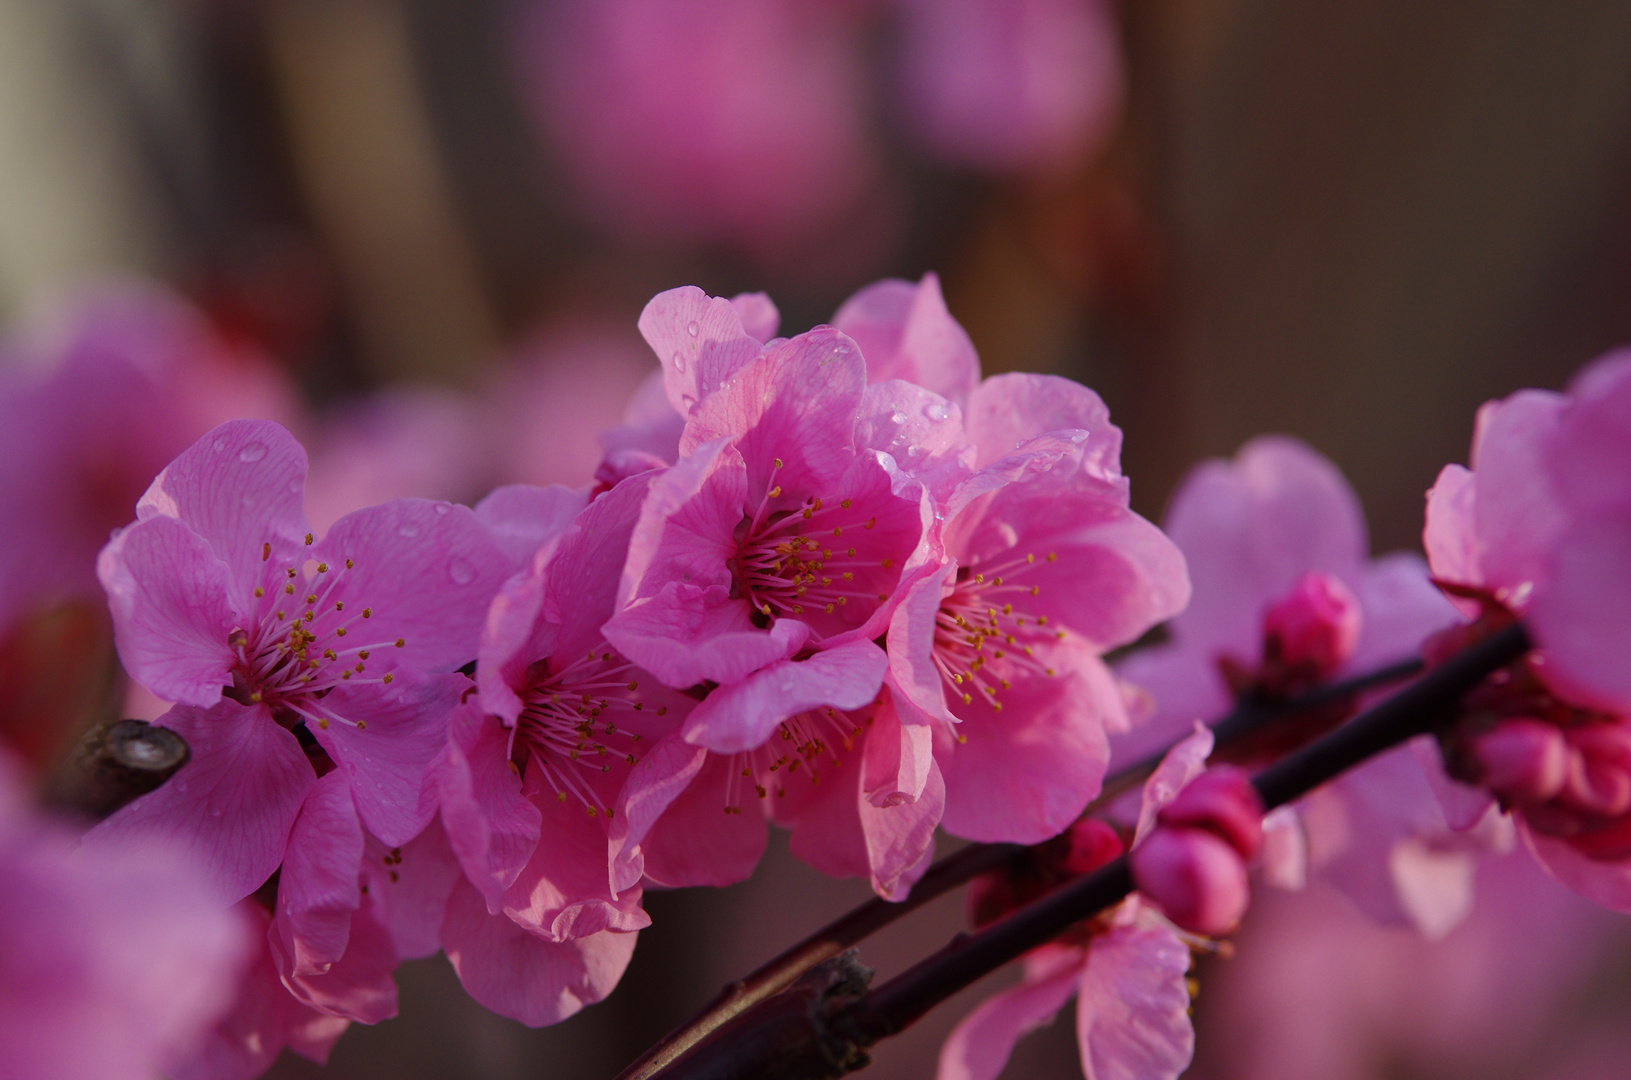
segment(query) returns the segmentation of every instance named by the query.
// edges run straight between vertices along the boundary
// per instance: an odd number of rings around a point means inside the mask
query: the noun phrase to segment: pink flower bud
[[[1566,809],[1601,818],[1616,818],[1631,811],[1631,726],[1619,723],[1588,723],[1567,729],[1564,733],[1571,751],[1567,777],[1558,798],[1559,804]]]
[[[1163,826],[1156,829],[1130,856],[1132,877],[1139,891],[1160,907],[1172,922],[1183,929],[1207,936],[1221,936],[1234,930],[1248,907],[1250,896],[1245,863],[1236,849],[1213,833],[1202,829]]]
[[[1353,593],[1335,577],[1319,572],[1310,572],[1302,577],[1288,595],[1266,611],[1263,625],[1267,659],[1274,659],[1286,667],[1305,670],[1312,678],[1323,679],[1341,667],[1352,654],[1357,644],[1362,622],[1361,606]]]
[[[1525,802],[1543,802],[1557,796],[1567,779],[1571,754],[1561,729],[1552,724],[1528,718],[1518,718],[1503,722],[1492,731],[1476,738],[1471,745],[1472,755],[1481,771],[1480,782],[1496,794],[1510,801]]]
[[[1123,852],[1124,847],[1120,838],[1108,824],[1096,819],[1088,818],[1077,822],[1068,829],[1066,835],[1070,848],[1061,861],[1061,868],[1072,874],[1085,874],[1097,869],[1112,861]]]
[[[1249,860],[1255,857],[1262,845],[1262,820],[1264,811],[1260,797],[1243,770],[1230,766],[1219,766],[1210,769],[1196,778],[1161,810],[1157,819],[1162,826],[1208,830],[1230,845],[1241,860]]]

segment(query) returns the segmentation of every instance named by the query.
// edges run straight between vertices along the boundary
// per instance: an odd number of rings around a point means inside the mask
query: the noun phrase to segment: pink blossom
[[[979,360],[971,339],[946,308],[937,274],[930,272],[917,284],[897,279],[884,279],[863,288],[846,300],[833,317],[833,325],[854,340],[865,358],[868,383],[898,380],[912,383],[961,407],[980,380]]]
[[[862,113],[862,77],[845,6],[770,0],[614,0],[529,6],[518,37],[518,56],[537,117],[583,203],[608,227],[633,236],[730,243],[758,252],[779,250],[834,222],[869,189],[876,168]]]
[[[95,576],[96,553],[112,529],[128,521],[138,497],[154,475],[194,439],[222,420],[247,415],[289,420],[296,413],[292,390],[263,358],[231,347],[211,333],[198,314],[177,298],[153,286],[131,282],[106,285],[77,294],[54,318],[29,325],[3,348],[13,369],[0,382],[0,413],[7,442],[0,482],[0,510],[12,525],[0,557],[0,624],[71,599],[101,603]]]
[[[95,855],[76,850],[72,833],[28,814],[10,760],[0,760],[0,956],[0,1074],[44,1080],[73,1080],[89,1076],[145,1080],[178,1056],[190,1053],[225,1009],[233,983],[249,958],[249,926],[216,904],[208,882],[190,862],[161,844],[139,843]]]
[[[933,154],[948,161],[991,171],[1048,172],[1068,167],[1104,145],[1120,115],[1124,80],[1112,4],[1097,0],[898,0],[903,50],[901,78],[910,135]]]
[[[1141,893],[1156,903],[1174,924],[1200,934],[1219,937],[1232,931],[1243,917],[1250,898],[1245,865],[1256,857],[1262,845],[1262,804],[1243,771],[1222,765],[1195,778],[1158,812],[1157,826],[1130,856],[1133,878]]]
[[[1248,443],[1233,461],[1204,462],[1185,480],[1169,506],[1165,527],[1187,558],[1195,591],[1189,607],[1171,621],[1171,641],[1134,654],[1120,666],[1121,676],[1154,694],[1153,715],[1113,743],[1116,760],[1134,761],[1175,739],[1197,719],[1211,720],[1229,713],[1237,693],[1281,696],[1413,655],[1431,633],[1455,622],[1455,612],[1433,588],[1419,559],[1401,553],[1368,561],[1364,521],[1357,499],[1334,466],[1299,442],[1271,436]],[[1297,805],[1313,869],[1340,887],[1373,917],[1442,933],[1467,912],[1473,860],[1478,847],[1501,840],[1495,823],[1465,836],[1452,830],[1433,792],[1440,768],[1431,744],[1385,754],[1313,793]]]
[[[405,844],[429,822],[435,807],[424,795],[426,772],[445,742],[445,720],[466,681],[451,671],[473,658],[486,603],[512,565],[469,509],[406,499],[342,517],[320,542],[308,532],[301,504],[306,455],[283,428],[268,422],[232,421],[209,433],[162,472],[137,506],[137,521],[114,535],[98,565],[110,601],[121,660],[136,680],[177,705],[160,721],[186,737],[193,755],[178,777],[115,814],[90,834],[97,847],[112,847],[131,835],[161,835],[193,851],[211,868],[225,900],[237,900],[258,888],[284,860],[298,817],[330,768],[343,778],[362,827],[389,845]]]

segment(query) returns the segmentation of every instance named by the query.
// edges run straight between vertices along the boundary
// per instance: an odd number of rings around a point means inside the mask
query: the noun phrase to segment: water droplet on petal
[[[218,437],[213,441],[212,446],[214,451],[219,452],[225,449],[226,443],[226,439]]]
[[[449,504],[443,503],[437,503],[435,506],[435,512],[440,515],[445,515],[450,512],[450,508]]]
[[[684,372],[686,369],[686,362],[682,352],[676,351],[673,355],[672,362],[677,371]]]
[[[924,406],[923,411],[924,416],[929,420],[937,422],[945,420],[949,414],[949,410],[945,404],[936,402]]]
[[[462,558],[456,557],[448,563],[448,571],[450,579],[457,585],[468,585],[475,578],[475,571],[470,562]]]
[[[263,459],[267,453],[267,448],[265,444],[258,442],[254,442],[244,445],[240,450],[238,455],[240,462],[251,463]]]
[[[407,538],[412,538],[418,536],[421,531],[421,527],[419,523],[415,521],[405,521],[399,527],[398,531],[400,536]]]
[[[901,411],[897,410],[892,413],[890,418],[893,423],[899,425],[904,424],[907,418],[906,414]]]
[[[688,332],[691,337],[697,337],[699,333],[699,325],[695,320],[689,323],[687,328]]]

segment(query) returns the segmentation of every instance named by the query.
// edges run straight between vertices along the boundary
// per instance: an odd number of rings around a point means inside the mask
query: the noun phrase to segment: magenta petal
[[[1077,1032],[1084,1074],[1104,1080],[1173,1080],[1188,1067],[1194,1050],[1194,1033],[1189,1016],[1190,1000],[1185,978],[1190,962],[1189,948],[1168,930],[1134,926],[1117,927],[1096,938],[1090,947],[1078,997]]]
[[[1520,831],[1526,844],[1536,859],[1549,874],[1564,885],[1602,907],[1615,912],[1631,914],[1631,861],[1624,860],[1612,862],[1591,859],[1563,841],[1536,833],[1520,823]]]
[[[683,730],[686,741],[724,754],[753,750],[769,739],[781,721],[800,712],[824,706],[845,710],[860,708],[872,702],[878,694],[888,662],[887,655],[871,640],[859,640],[815,653],[802,660],[781,660],[767,666],[734,685],[718,687],[688,715]]]
[[[692,285],[660,293],[644,307],[638,322],[639,329],[663,366],[663,379],[669,402],[684,417],[700,400],[760,354],[760,343],[744,329],[742,318],[731,301],[710,296]]]
[[[642,835],[639,850],[646,879],[664,887],[727,886],[749,878],[765,851],[768,829],[757,807],[742,813],[726,813],[733,779],[740,785],[733,757],[713,754],[687,743],[676,732],[659,743],[632,773],[624,794],[633,810],[645,821],[663,798],[671,799]],[[620,863],[614,888],[627,888],[628,862]],[[685,777],[685,787],[671,795],[672,782]],[[648,763],[653,767],[649,776],[642,772]]]
[[[650,831],[701,772],[708,756],[706,749],[687,744],[676,732],[665,737],[650,749],[633,769],[620,794],[616,813],[609,830],[609,841],[612,854],[612,888],[619,891],[638,885],[644,870],[643,842]],[[706,853],[713,838],[699,829],[696,833],[699,849]]]
[[[343,956],[322,974],[297,975],[275,932],[270,938],[271,951],[285,986],[299,1001],[325,1014],[363,1023],[377,1023],[397,1014],[397,991],[393,978],[398,962],[388,933],[372,916],[366,907],[353,912],[350,939]]]
[[[246,593],[260,576],[263,544],[298,546],[309,529],[302,506],[307,460],[305,451],[283,426],[268,421],[232,420],[208,432],[161,472],[136,506],[139,522],[162,516],[178,519],[208,542],[218,558],[229,566],[236,594]]]
[[[955,577],[956,564],[949,564],[944,573],[926,576],[909,586],[892,614],[887,635],[892,690],[921,718],[956,723],[955,718],[947,707],[942,674],[934,662],[933,651],[943,593]]]
[[[595,500],[560,538],[554,555],[545,566],[546,579],[544,617],[560,629],[552,638],[552,651],[561,656],[574,657],[602,643],[601,627],[612,617],[632,536],[654,478],[648,475],[627,479]],[[545,654],[540,651],[531,653],[533,659]]]
[[[1191,734],[1172,747],[1144,784],[1134,844],[1144,839],[1153,827],[1159,811],[1169,803],[1193,780],[1203,772],[1214,745],[1213,733],[1203,723],[1196,721]]]
[[[373,616],[353,632],[375,636],[363,639],[388,643],[400,637],[407,644],[387,654],[396,667],[450,672],[475,658],[488,603],[512,572],[511,562],[468,507],[417,499],[403,499],[360,510],[341,518],[311,552],[311,558],[326,561],[338,578],[332,595],[357,608],[370,607]]]
[[[1082,953],[1077,949],[1053,948],[1048,971],[1028,973],[1024,983],[989,997],[955,1027],[940,1051],[937,1080],[997,1080],[1019,1039],[1050,1022],[1077,991],[1082,977]]]
[[[776,306],[765,292],[752,293],[741,293],[731,298],[730,302],[740,318],[744,330],[749,336],[762,343],[770,342],[775,337],[780,324],[780,313]]]
[[[132,525],[116,534],[98,558],[98,572],[109,599],[121,661],[134,679],[166,700],[207,707],[218,701],[237,658],[227,641],[241,618],[228,599],[232,594],[229,566],[217,557],[205,539],[173,519],[161,518]]]
[[[1055,678],[1028,677],[1004,695],[1005,711],[995,712],[981,698],[960,710],[964,720],[952,731],[942,726],[937,734],[936,757],[946,781],[945,829],[956,836],[987,842],[1037,843],[1060,833],[1100,791],[1108,759],[1104,717],[1122,710],[1120,693],[1112,675],[1094,655],[1077,653],[1054,660],[1059,673]]]
[[[835,315],[832,324],[855,340],[866,359],[868,381],[876,383],[897,379],[914,383],[959,404],[965,401],[979,379],[979,360],[971,339],[946,308],[938,277],[931,271],[917,285],[898,279],[886,279],[865,287],[846,300]]]
[[[478,892],[462,881],[452,894],[442,932],[443,945],[467,992],[484,1007],[533,1027],[555,1023],[604,998],[615,987],[632,955],[636,934],[602,933],[566,942],[550,942],[534,936],[503,915],[489,915]]]
[[[446,746],[448,717],[470,684],[462,675],[399,676],[389,685],[340,685],[321,701],[321,708],[338,720],[326,726],[309,725],[349,782],[359,814],[370,831],[390,846],[402,845],[419,833],[436,813],[432,795],[426,790],[431,767]]]
[[[474,514],[516,569],[524,567],[537,549],[566,530],[587,502],[587,493],[558,485],[544,487],[516,484],[496,488],[475,505]]]
[[[496,912],[504,891],[513,883],[536,849],[541,823],[540,811],[524,796],[509,757],[509,732],[494,719],[468,704],[456,711],[449,723],[448,756],[437,777],[443,824],[452,849],[470,880]]]
[[[235,901],[259,889],[283,860],[291,828],[316,777],[296,738],[275,722],[266,706],[246,706],[224,699],[208,711],[178,705],[156,722],[177,732],[187,741],[192,755],[176,776],[153,792],[126,806],[86,834],[85,845],[92,850],[146,838],[186,851],[208,872],[225,902]]]
[[[1621,713],[1631,712],[1631,573],[1631,516],[1604,517],[1575,524],[1562,539],[1553,558],[1550,582],[1536,593],[1530,608],[1531,621],[1547,660],[1540,670],[1547,682],[1571,700]]]
[[[1526,389],[1498,402],[1488,403],[1480,410],[1471,463],[1478,479],[1474,512],[1485,584],[1510,591],[1540,580],[1552,545],[1566,527],[1566,515],[1558,485],[1546,466],[1547,443],[1554,435],[1567,402],[1560,394]]]
[[[1481,548],[1474,515],[1477,486],[1475,475],[1461,465],[1445,465],[1428,493],[1423,543],[1434,576],[1446,582],[1469,585],[1481,584],[1485,580],[1481,562]],[[1471,601],[1460,601],[1467,614],[1476,614],[1477,605]]]
[[[928,867],[933,858],[935,832],[944,813],[945,787],[939,770],[931,760],[920,793],[911,801],[879,805],[869,795],[863,783],[858,802],[858,813],[866,846],[870,882],[875,892],[886,900],[903,901]]]
[[[982,468],[1007,456],[1036,436],[1065,429],[1087,432],[1087,438],[1081,443],[1084,469],[1103,481],[1120,477],[1121,431],[1110,422],[1108,409],[1096,393],[1074,381],[1055,376],[1011,372],[984,380],[973,392],[965,409],[965,424],[970,442],[977,448],[976,467]]]
[[[531,566],[512,577],[491,601],[479,646],[476,680],[483,709],[513,726],[524,706],[516,688],[523,684],[527,668],[536,660],[553,652],[554,640],[559,628],[542,620],[545,586],[544,568],[554,551],[554,543],[536,552]]]
[[[388,929],[397,958],[405,960],[430,956],[440,949],[439,935],[448,897],[455,882],[464,876],[439,821],[433,821],[421,834],[405,845],[391,849],[372,836],[367,838],[362,871],[368,887],[368,901],[376,920]]]
[[[1457,610],[1431,581],[1427,567],[1415,553],[1398,552],[1373,559],[1354,588],[1364,617],[1358,644],[1345,669],[1354,672],[1367,671],[1417,655],[1427,637],[1461,620]]]
[[[964,434],[961,411],[956,404],[924,388],[901,380],[869,384],[864,394],[856,438],[859,446],[889,454],[902,469],[923,484],[942,502],[970,472],[973,452]]]
[[[277,886],[277,916],[272,926],[292,976],[321,975],[345,953],[354,912],[360,903],[359,879],[364,840],[349,786],[337,771],[319,779],[306,798],[290,835]]]
[[[1197,720],[1211,721],[1228,713],[1234,702],[1211,657],[1191,648],[1184,642],[1173,642],[1133,652],[1116,669],[1123,680],[1152,695],[1154,713],[1125,732],[1112,737],[1112,761],[1117,766],[1128,765],[1164,751],[1188,734]]]

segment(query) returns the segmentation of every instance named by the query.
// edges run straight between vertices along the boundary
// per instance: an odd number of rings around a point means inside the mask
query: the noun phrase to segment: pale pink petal
[[[964,434],[961,411],[955,403],[917,385],[900,380],[871,383],[865,390],[856,437],[859,446],[889,454],[901,468],[925,485],[938,499],[945,500],[956,486],[970,474],[973,453]]]
[[[440,949],[439,932],[453,884],[464,875],[439,821],[433,821],[422,833],[404,846],[389,848],[374,837],[367,838],[362,871],[367,884],[368,901],[376,920],[388,930],[397,957],[406,961],[432,955]]]
[[[862,778],[862,791],[873,806],[884,807],[919,798],[928,782],[933,763],[933,733],[931,725],[901,715],[895,696],[893,692],[881,698],[873,718],[873,728],[880,731],[867,739]]]
[[[926,575],[908,588],[892,614],[886,641],[889,652],[889,673],[892,690],[904,701],[901,707],[925,720],[934,719],[949,724],[957,722],[947,706],[942,673],[934,662],[933,652],[938,617],[945,589],[955,581],[956,565],[948,564],[943,574]]]
[[[1077,1031],[1083,1071],[1087,1080],[1173,1080],[1188,1067],[1194,1050],[1194,1034],[1189,1015],[1190,1002],[1185,977],[1191,961],[1188,947],[1167,929],[1119,926],[1093,939],[1078,994]]]
[[[537,842],[530,859],[502,897],[503,912],[538,936],[558,941],[588,936],[603,930],[630,931],[643,928],[651,922],[640,906],[641,893],[638,887],[614,893],[611,888],[611,856],[607,829],[598,812],[591,814],[581,802],[570,797],[559,801],[554,790],[537,777],[541,769],[528,769],[524,791],[541,814]]]
[[[856,341],[866,359],[868,382],[876,383],[897,379],[915,384],[960,405],[979,381],[979,360],[971,340],[946,307],[937,275],[930,272],[917,285],[898,279],[885,279],[864,288],[845,301],[833,318],[833,325]]]
[[[526,566],[534,551],[566,530],[587,502],[587,493],[558,485],[544,487],[516,484],[496,488],[475,505],[474,514],[516,569]]]
[[[339,772],[330,772],[309,791],[291,831],[277,886],[277,914],[272,927],[291,976],[321,975],[345,953],[354,912],[360,903],[359,878],[365,840],[349,786]]]
[[[1190,734],[1170,750],[1144,784],[1141,805],[1133,844],[1137,844],[1148,836],[1161,809],[1170,802],[1192,781],[1206,769],[1206,762],[1214,747],[1214,735],[1202,722],[1196,721]]]
[[[434,796],[426,790],[431,767],[446,746],[448,717],[471,684],[463,675],[407,676],[404,672],[387,685],[340,685],[321,700],[321,709],[338,720],[328,725],[308,724],[348,781],[364,825],[391,847],[405,843],[421,831],[435,814]]]
[[[153,792],[130,803],[88,833],[84,842],[90,850],[107,850],[143,837],[188,852],[206,869],[225,902],[236,901],[260,888],[282,861],[291,828],[316,777],[296,738],[276,723],[265,706],[246,706],[224,699],[207,711],[179,705],[160,718],[159,725],[177,731],[190,746],[190,759],[175,776]]]
[[[1624,714],[1631,710],[1631,591],[1631,515],[1603,516],[1574,524],[1558,544],[1551,565],[1551,582],[1536,593],[1530,609],[1531,624],[1547,658],[1540,670],[1543,678],[1569,700]]]
[[[879,805],[863,783],[859,794],[858,813],[866,845],[869,879],[875,893],[888,900],[903,901],[928,868],[933,857],[935,832],[944,813],[945,791],[943,778],[931,758],[920,793],[912,800]],[[877,735],[871,735],[868,742],[882,741]]]
[[[561,535],[554,554],[547,563],[544,616],[560,630],[551,643],[553,651],[571,658],[601,643],[601,628],[614,614],[621,575],[628,553],[631,537],[654,478],[649,475],[627,479],[599,497],[575,519],[570,528]],[[544,654],[535,651],[533,659]]]
[[[1117,668],[1120,677],[1151,695],[1154,711],[1124,734],[1112,736],[1112,762],[1119,767],[1133,764],[1153,755],[1161,754],[1189,733],[1197,721],[1208,723],[1227,714],[1233,706],[1232,695],[1210,656],[1198,653],[1184,642],[1173,642],[1132,652]]]
[[[298,975],[292,969],[291,958],[284,952],[279,938],[274,932],[269,939],[273,960],[278,966],[285,987],[301,1002],[325,1014],[364,1023],[377,1023],[397,1014],[397,989],[392,978],[398,963],[388,932],[373,917],[365,906],[353,912],[349,941],[344,955],[322,974]]]
[[[353,633],[378,635],[364,640],[389,642],[400,637],[406,645],[388,654],[397,667],[449,672],[476,658],[479,638],[489,602],[513,570],[509,559],[468,507],[409,498],[361,510],[341,518],[312,550],[310,557],[327,563],[338,577],[332,596],[356,608],[369,607],[373,615]]]
[[[775,338],[780,324],[780,313],[776,306],[765,292],[739,294],[731,298],[730,302],[740,318],[743,329],[749,336],[762,343],[766,343]]]
[[[736,684],[718,687],[690,712],[683,729],[686,741],[725,754],[755,749],[769,739],[782,719],[807,710],[829,705],[840,710],[858,709],[872,702],[877,697],[888,662],[887,654],[870,640],[857,640],[795,660],[781,660],[766,666]]]
[[[1616,912],[1631,914],[1631,861],[1624,860],[1612,862],[1591,859],[1563,841],[1537,833],[1520,823],[1519,830],[1528,848],[1545,870],[1561,883],[1600,906]]]
[[[941,1049],[936,1080],[997,1080],[1019,1039],[1050,1022],[1077,991],[1083,974],[1081,951],[1059,949],[1051,972],[1028,974],[1024,983],[990,996],[956,1026]]]
[[[1431,582],[1427,567],[1417,554],[1400,552],[1373,559],[1357,582],[1352,583],[1364,616],[1359,640],[1345,667],[1348,672],[1364,672],[1419,655],[1427,637],[1460,621],[1459,612]]]
[[[1488,403],[1480,410],[1471,463],[1478,480],[1473,513],[1480,546],[1483,583],[1504,591],[1519,590],[1540,580],[1550,546],[1566,527],[1565,511],[1555,482],[1546,468],[1545,452],[1567,402],[1560,394],[1527,389],[1498,402]]]
[[[1457,831],[1470,830],[1479,824],[1496,804],[1494,799],[1487,790],[1453,780],[1448,775],[1444,766],[1441,750],[1436,740],[1425,736],[1410,740],[1409,746],[1435,794],[1450,828]]]
[[[489,915],[480,895],[464,881],[454,887],[442,933],[444,947],[467,992],[480,1003],[495,1012],[534,1027],[555,1023],[604,998],[616,985],[632,956],[636,934],[601,933],[567,942],[550,942],[534,936],[503,915]]]
[[[1011,372],[986,379],[974,390],[965,409],[965,423],[970,442],[977,447],[976,466],[982,468],[1007,456],[1036,436],[1059,430],[1085,431],[1088,437],[1082,442],[1083,466],[1092,476],[1106,481],[1120,476],[1119,458],[1122,434],[1110,421],[1108,409],[1098,394],[1074,381],[1055,376]]]
[[[1359,580],[1367,551],[1366,529],[1358,500],[1337,468],[1300,442],[1282,437],[1263,437],[1246,444],[1232,461],[1205,462],[1191,472],[1173,498],[1166,515],[1166,532],[1187,556],[1194,592],[1188,608],[1173,621],[1178,633],[1203,656],[1226,650],[1249,664],[1259,657],[1262,608],[1270,599],[1281,597],[1304,574],[1316,571],[1330,574],[1348,584]]]
[[[298,545],[309,530],[302,504],[307,467],[306,453],[284,427],[270,421],[232,420],[208,432],[161,472],[137,505],[138,521],[160,516],[178,519],[209,542],[217,557],[229,566],[235,590],[245,594],[260,576],[263,544]]]
[[[242,618],[229,599],[232,593],[229,566],[217,557],[205,539],[171,518],[161,518],[136,524],[117,533],[98,558],[98,572],[108,596],[121,662],[132,677],[163,699],[206,707],[218,701],[237,657],[227,642]]]
[[[1096,657],[1079,650],[1059,652],[1056,678],[1026,677],[1004,695],[1005,709],[997,713],[981,698],[959,710],[964,720],[954,729],[937,724],[935,755],[946,783],[945,829],[956,836],[987,842],[1037,843],[1058,834],[1075,819],[1100,790],[1109,755],[1103,718],[1122,709],[1119,691],[1112,676]]]
[[[527,669],[534,661],[551,653],[559,627],[542,619],[545,587],[545,568],[559,540],[537,549],[529,567],[507,581],[490,603],[479,646],[476,678],[481,704],[485,711],[514,725],[524,706],[517,688],[523,685]]]
[[[1589,513],[1613,508],[1631,509],[1631,481],[1623,466],[1631,455],[1631,350],[1620,348],[1595,360],[1570,381],[1569,394],[1573,399],[1548,447],[1549,472],[1570,508]]]
[[[1428,491],[1423,543],[1434,576],[1442,581],[1466,585],[1481,585],[1485,580],[1482,564],[1482,547],[1475,521],[1475,507],[1478,484],[1473,472],[1461,466],[1450,463],[1441,470],[1433,487]],[[1458,604],[1466,614],[1477,614],[1477,604],[1469,600],[1460,600]]]
[[[749,878],[766,849],[767,831],[762,813],[753,806],[741,813],[726,813],[733,778],[739,791],[743,783],[730,756],[714,754],[685,742],[677,732],[658,743],[634,769],[625,788],[624,803],[613,823],[613,837],[619,836],[619,821],[631,816],[614,887],[624,890],[639,879],[628,876],[633,866],[626,857],[637,835],[644,873],[649,880],[665,887],[727,886]]]
[[[688,416],[695,405],[760,354],[760,343],[744,329],[742,317],[731,301],[710,296],[692,285],[660,293],[644,307],[638,322],[639,329],[663,366],[664,384],[670,404],[683,416]]]
[[[627,405],[622,424],[601,433],[600,444],[608,459],[597,472],[597,480],[613,460],[632,463],[615,469],[619,479],[645,469],[672,464],[679,458],[679,442],[686,420],[668,401],[664,380],[666,371],[660,369],[651,374],[637,389]]]
[[[449,721],[447,760],[437,771],[436,784],[441,804],[441,817],[450,845],[470,880],[496,912],[504,891],[515,881],[535,849],[542,820],[539,810],[524,796],[509,757],[509,733],[498,721],[470,704],[458,709]]]
[[[1264,882],[1273,887],[1289,891],[1300,891],[1306,886],[1308,875],[1308,847],[1300,818],[1292,806],[1282,806],[1270,812],[1263,820],[1263,843],[1261,855],[1261,871]]]

